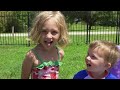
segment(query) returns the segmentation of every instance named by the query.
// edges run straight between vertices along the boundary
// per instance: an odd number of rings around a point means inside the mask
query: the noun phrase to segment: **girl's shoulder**
[[[61,60],[64,58],[64,50],[58,47],[58,50]]]
[[[35,56],[31,48],[29,51],[28,50],[25,57],[28,59],[31,59],[35,57]]]
[[[59,52],[62,58],[64,57],[64,50],[60,49],[62,50],[59,50]]]

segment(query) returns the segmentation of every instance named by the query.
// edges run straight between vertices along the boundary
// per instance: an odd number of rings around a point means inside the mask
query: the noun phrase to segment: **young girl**
[[[34,48],[27,52],[27,53],[22,65],[22,71],[21,78],[24,79],[29,79],[31,74],[31,79],[58,79],[59,70],[59,66],[60,66],[62,62],[60,61],[63,59],[64,55],[64,51],[60,48],[57,47],[63,47],[67,45],[68,43],[68,35],[67,26],[66,24],[64,15],[59,11],[42,11],[35,19],[35,21],[33,27],[31,31],[31,39],[37,44]]]
[[[116,45],[111,42],[105,41],[101,41],[100,40],[92,42],[89,46],[88,53],[85,60],[86,61],[86,65],[87,69],[86,70],[82,70],[78,72],[78,73],[74,75],[73,79],[117,79],[116,76],[113,75],[109,70],[116,62],[119,57],[120,54],[118,49]]]

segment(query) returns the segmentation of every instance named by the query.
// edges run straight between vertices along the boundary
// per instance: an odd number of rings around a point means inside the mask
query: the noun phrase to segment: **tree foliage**
[[[119,24],[120,18],[120,12],[118,11],[61,11],[65,16],[66,20],[69,25],[73,25],[71,24],[75,23],[77,24],[79,22],[86,23],[89,27],[90,30],[91,28],[91,27],[95,25],[106,26],[114,26],[119,25],[120,27],[120,22]],[[13,26],[14,26],[15,32],[24,32],[28,31],[28,27],[29,28],[32,26],[33,20],[34,19],[36,15],[39,11],[0,11],[0,32],[11,32]],[[77,19],[77,23],[76,21]]]

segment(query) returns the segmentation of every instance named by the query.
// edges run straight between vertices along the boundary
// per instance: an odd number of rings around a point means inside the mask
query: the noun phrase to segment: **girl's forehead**
[[[46,24],[53,24],[58,27],[58,21],[54,18],[49,18],[51,19],[47,19],[44,23],[43,21],[43,26]]]
[[[58,28],[56,21],[53,19],[49,19],[47,20],[43,23],[42,27],[53,27],[53,26],[57,28]]]

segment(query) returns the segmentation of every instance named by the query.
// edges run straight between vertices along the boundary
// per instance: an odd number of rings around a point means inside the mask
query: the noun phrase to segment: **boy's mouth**
[[[92,64],[87,64],[87,67],[90,67],[91,65]]]

